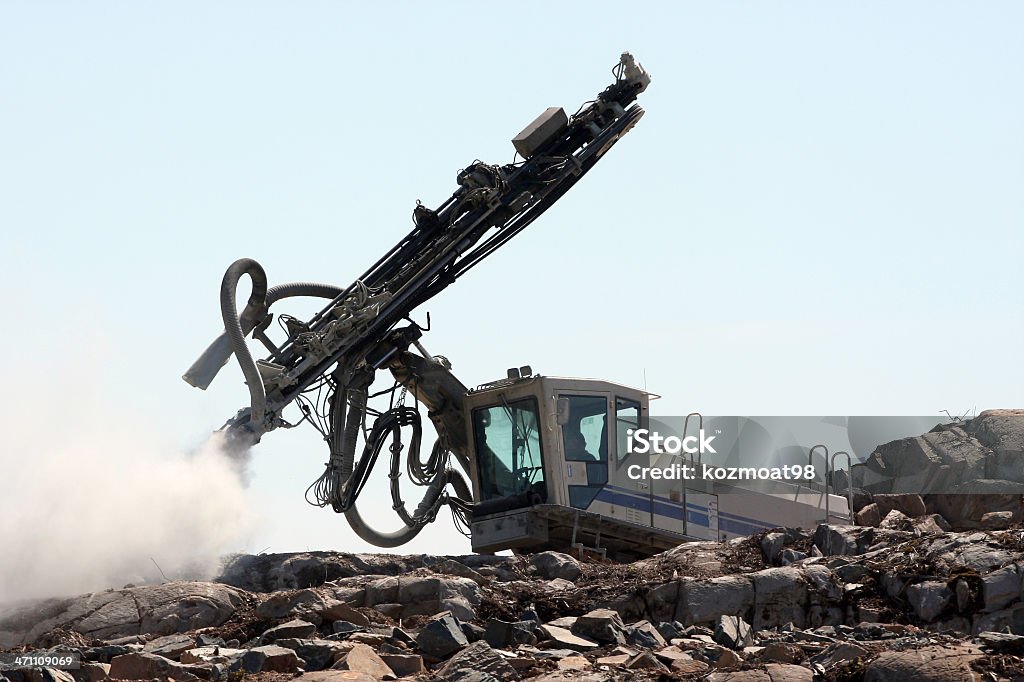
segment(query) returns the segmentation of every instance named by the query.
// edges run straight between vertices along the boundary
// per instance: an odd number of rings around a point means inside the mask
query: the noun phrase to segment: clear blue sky
[[[521,3],[58,3],[8,1],[0,5],[0,281],[7,295],[0,349],[1,411],[24,406],[26,385],[48,388],[101,408],[112,420],[145,423],[153,438],[188,449],[246,402],[240,371],[232,364],[205,394],[178,378],[221,327],[216,293],[225,267],[240,256],[258,258],[274,283],[308,279],[347,284],[407,231],[416,198],[433,207],[452,193],[456,171],[474,159],[511,161],[510,138],[547,106],[576,107],[608,84],[620,51],[631,50],[655,78],[641,102],[649,113],[588,177],[529,230],[428,306],[436,329],[424,339],[429,350],[449,356],[466,384],[479,384],[526,362],[542,373],[608,378],[661,393],[660,414],[921,414],[1024,405],[1022,235],[1024,224],[1024,5],[1009,2]],[[364,549],[340,518],[301,501],[327,456],[315,432],[271,433],[255,452],[251,492],[269,512],[244,549]],[[456,552],[469,548],[444,519],[409,550]],[[388,504],[368,511],[390,525]],[[53,414],[54,432],[61,438],[63,415]],[[593,294],[566,299],[589,283]]]

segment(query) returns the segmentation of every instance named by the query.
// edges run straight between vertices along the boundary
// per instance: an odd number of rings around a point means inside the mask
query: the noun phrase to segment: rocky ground
[[[875,498],[878,526],[822,526],[810,531],[780,530],[726,543],[692,543],[633,564],[587,563],[553,552],[521,557],[442,557],[314,553],[233,557],[217,581],[136,586],[28,605],[0,619],[0,646],[4,651],[77,650],[83,661],[79,670],[22,669],[3,672],[0,682],[99,682],[109,679],[273,681],[300,676],[307,682],[364,681],[395,679],[482,682],[489,680],[705,680],[727,682],[1024,680],[1024,620],[1024,532],[1009,518],[989,518],[987,530],[950,531],[941,517],[917,513],[920,497],[905,495]]]

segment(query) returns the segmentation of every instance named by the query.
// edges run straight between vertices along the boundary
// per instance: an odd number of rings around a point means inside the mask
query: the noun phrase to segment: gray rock
[[[658,623],[656,627],[658,631],[667,642],[683,636],[684,626],[676,620],[671,622],[664,622]]]
[[[1022,581],[1020,568],[1016,565],[1012,565],[993,571],[982,578],[982,589],[983,611],[992,612],[1001,609],[1020,598]]]
[[[832,556],[836,555],[849,556],[861,554],[869,544],[865,541],[873,537],[871,529],[852,526],[838,526],[826,524],[820,524],[815,531],[813,542],[814,546],[820,550],[824,556]]]
[[[109,676],[114,679],[141,680],[147,680],[155,678],[164,679],[169,678],[183,682],[192,682],[208,676],[208,672],[204,669],[197,666],[181,664],[155,654],[139,652],[115,657],[111,662]]]
[[[177,660],[184,651],[194,648],[195,644],[195,638],[187,634],[175,634],[156,638],[143,645],[143,652],[156,654],[172,660]]]
[[[571,581],[578,579],[583,572],[577,560],[567,554],[551,551],[547,551],[535,555],[531,558],[531,562],[545,579],[559,578]]]
[[[667,646],[667,642],[656,627],[648,621],[644,620],[630,625],[626,627],[625,631],[627,643],[633,646],[637,646],[652,649],[658,649]]]
[[[760,544],[765,561],[770,564],[775,563],[776,559],[782,550],[786,539],[786,534],[782,532],[768,532],[763,537]]]
[[[941,534],[949,530],[949,526],[945,522],[939,514],[933,514],[920,517],[912,520],[912,530],[917,535],[934,535]],[[942,525],[937,521],[942,520]]]
[[[573,634],[605,644],[617,644],[621,645],[626,643],[625,627],[621,618],[617,612],[609,609],[595,609],[577,618],[571,629]]]
[[[271,628],[267,630],[260,636],[260,644],[268,644],[272,643],[278,639],[286,638],[299,639],[307,638],[314,634],[318,628],[313,624],[299,619],[295,619]]]
[[[626,662],[623,666],[629,670],[641,670],[666,671],[669,669],[649,651],[641,651]]]
[[[273,672],[295,672],[303,663],[291,649],[275,645],[266,645],[252,648],[247,651],[229,667],[229,672],[242,671],[246,673]]]
[[[487,623],[483,639],[491,646],[498,649],[513,648],[520,644],[535,644],[537,639],[533,631],[537,624],[532,621],[509,622],[498,619],[490,619]]]
[[[979,613],[975,615],[970,631],[975,634],[987,631],[1010,632],[1014,634],[1024,634],[1024,604],[1018,603],[1008,608],[990,613]]]
[[[953,596],[952,592],[947,586],[945,582],[937,581],[925,581],[906,588],[907,599],[913,607],[917,616],[926,622],[930,622],[936,619],[950,602]]]
[[[475,616],[474,607],[480,603],[480,587],[473,579],[459,577],[415,576],[408,576],[381,578],[369,584],[366,589],[364,606],[379,608],[382,605],[399,604],[398,612],[390,615],[396,618],[407,618],[418,615],[432,615],[446,610],[462,620],[473,620]]]
[[[921,496],[917,494],[875,494],[871,501],[878,507],[879,513],[883,520],[892,510],[897,510],[907,517],[914,518],[927,514],[926,506]]]
[[[738,650],[751,645],[753,639],[750,625],[741,618],[734,616],[721,616],[717,621],[713,637],[715,642],[731,649]]]
[[[912,519],[898,510],[893,509],[884,517],[878,527],[888,530],[909,531],[913,531],[914,526]]]
[[[344,621],[350,623],[361,626],[369,626],[369,621],[365,615],[352,606],[344,602],[331,599],[325,601],[324,605],[319,614],[322,620],[330,622]]]
[[[764,647],[757,656],[758,659],[766,662],[791,663],[798,663],[806,658],[805,654],[802,648],[796,644],[785,642],[771,642]]]
[[[256,615],[262,619],[276,620],[291,617],[297,617],[317,625],[322,622],[321,612],[327,608],[327,603],[324,597],[312,589],[282,592],[272,594],[256,608]]]
[[[445,615],[430,622],[416,637],[416,642],[421,651],[426,655],[435,659],[444,659],[468,645],[468,640],[463,632],[457,619],[450,615]]]
[[[955,582],[954,593],[956,598],[957,612],[964,613],[970,609],[972,602],[972,591],[970,585],[966,580],[960,579]]]
[[[425,672],[422,656],[415,654],[381,653],[380,656],[384,662],[394,673],[397,677],[403,677],[417,675]]]
[[[132,653],[141,652],[144,646],[140,644],[129,644],[127,645],[108,645],[92,647],[83,650],[82,657],[85,660],[105,663],[109,663],[114,657]]]
[[[538,628],[549,640],[553,641],[556,645],[575,652],[583,652],[598,648],[598,643],[592,640],[581,637],[572,633],[570,630],[552,625],[542,625]]]
[[[245,653],[245,650],[216,646],[206,646],[193,648],[181,653],[180,658],[180,663],[191,664],[218,663],[224,663],[229,664]]]
[[[865,648],[851,642],[839,642],[830,646],[826,649],[812,658],[812,662],[827,669],[844,662],[868,658],[870,654]]]
[[[855,518],[857,525],[861,526],[878,527],[881,522],[882,518],[878,504],[871,503],[856,513]]]
[[[884,651],[867,666],[863,682],[907,682],[911,680],[918,682],[966,682],[983,679],[971,667],[970,663],[980,657],[980,651],[973,647],[965,646],[928,646],[904,651]]]
[[[820,564],[813,564],[802,567],[802,573],[812,589],[814,595],[824,602],[840,602],[843,598],[843,588],[835,573],[827,567]]]
[[[74,676],[67,671],[45,667],[41,668],[31,668],[25,671],[26,682],[75,682]]]
[[[813,682],[814,676],[813,672],[809,669],[798,665],[775,663],[769,663],[764,667],[770,682]]]
[[[6,614],[0,622],[0,648],[31,645],[44,634],[59,627],[79,632],[89,639],[104,639],[141,634],[166,635],[220,625],[228,619],[243,602],[243,595],[236,589],[220,584],[200,582],[174,582],[165,584],[129,588],[89,594],[71,598],[44,601]]]
[[[788,566],[779,568],[771,568],[749,574],[753,581],[754,591],[754,604],[753,627],[758,630],[779,626],[790,622],[801,628],[806,625],[806,611],[808,603],[808,588],[798,567]]]
[[[1024,636],[1006,633],[994,632],[982,632],[978,634],[978,639],[988,648],[998,652],[1013,655],[1019,655],[1024,654]]]
[[[436,673],[437,678],[445,682],[465,682],[489,680],[494,680],[498,682],[510,682],[521,679],[519,674],[502,656],[495,651],[483,640],[470,645],[455,655],[442,667]]]
[[[354,624],[350,622],[339,620],[333,622],[332,628],[335,634],[342,635],[348,635],[357,632],[364,632],[368,629],[363,626]]]
[[[1014,514],[1010,511],[994,511],[983,514],[980,519],[980,524],[982,528],[989,530],[1001,530],[1009,528],[1014,523]]]
[[[470,622],[460,622],[461,629],[469,642],[473,642],[485,639],[486,631],[483,627]]]
[[[701,623],[714,623],[720,615],[742,615],[748,613],[754,604],[754,585],[748,576],[731,575],[707,580],[684,579],[680,581],[677,609],[674,619],[686,625]]]
[[[292,638],[280,638],[274,644],[294,651],[298,657],[306,663],[302,667],[308,671],[316,671],[328,668],[348,650],[347,646],[331,640]]]
[[[332,666],[333,669],[350,671],[367,675],[376,680],[393,679],[395,676],[393,671],[388,665],[370,646],[360,643],[355,643],[342,659]]]

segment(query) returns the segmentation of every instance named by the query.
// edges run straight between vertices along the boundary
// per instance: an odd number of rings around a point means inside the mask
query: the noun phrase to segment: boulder
[[[927,623],[936,619],[950,602],[954,594],[943,581],[926,581],[906,587],[907,598],[919,618]]]
[[[299,618],[318,625],[322,622],[321,612],[326,608],[327,604],[325,598],[317,592],[311,589],[273,593],[256,608],[256,615],[261,618],[269,620],[276,620],[286,618]]]
[[[786,533],[774,531],[766,533],[762,538],[760,545],[765,562],[769,564],[773,564],[785,545],[786,537]]]
[[[907,531],[912,531],[914,527],[912,519],[908,516],[897,509],[893,509],[884,517],[879,525],[879,528],[890,530]]]
[[[463,632],[457,619],[450,615],[445,615],[430,622],[419,634],[416,638],[417,645],[424,654],[435,659],[444,659],[468,645],[468,640]]]
[[[247,673],[272,672],[290,673],[296,671],[303,663],[291,649],[275,645],[265,645],[252,648],[247,651],[228,668],[231,672],[240,671]]]
[[[470,645],[454,656],[442,667],[436,671],[437,678],[445,682],[469,682],[473,680],[493,680],[497,682],[509,682],[520,679],[520,675],[516,671],[502,656],[495,651],[483,640]]]
[[[980,519],[980,527],[987,530],[1003,530],[1008,528],[1014,523],[1014,515],[1012,511],[996,511],[983,514]]]
[[[380,657],[394,673],[399,677],[403,677],[417,675],[425,672],[422,656],[414,654],[380,653]]]
[[[315,625],[306,621],[299,619],[295,619],[271,628],[267,630],[260,636],[260,644],[269,644],[283,638],[298,639],[307,638],[314,634],[317,629]]]
[[[714,641],[723,646],[736,650],[752,645],[752,632],[749,624],[740,617],[736,616],[721,616],[717,621],[713,637]]]
[[[856,513],[855,518],[857,525],[861,526],[878,527],[882,518],[878,504],[871,503]]]
[[[76,682],[74,676],[70,673],[66,671],[58,669],[45,667],[39,668],[30,668],[23,671],[25,682]]]
[[[754,603],[754,585],[748,576],[731,575],[705,580],[686,579],[680,581],[677,608],[674,619],[685,625],[700,623],[714,623],[720,615],[743,615],[748,614]]]
[[[175,634],[156,638],[143,645],[143,652],[156,654],[172,660],[177,660],[185,650],[194,648],[195,644],[195,637],[187,634]]]
[[[322,609],[319,614],[324,621],[333,622],[343,621],[349,623],[359,626],[369,626],[369,621],[367,617],[355,608],[343,602],[334,599],[325,601]]]
[[[204,668],[175,662],[156,654],[139,652],[115,657],[111,662],[109,676],[114,679],[135,680],[149,680],[155,678],[164,679],[168,678],[182,682],[193,682],[209,676],[209,672]]]
[[[513,648],[520,644],[536,644],[536,636],[533,632],[536,625],[533,621],[525,621],[513,622],[496,619],[490,619],[487,623],[483,637],[492,647],[500,649]]]
[[[879,516],[884,519],[891,511],[895,510],[910,518],[921,516],[927,513],[926,506],[921,496],[917,494],[877,494],[871,499],[878,509]]]
[[[653,624],[645,620],[630,625],[625,628],[625,632],[627,643],[634,646],[651,649],[659,649],[667,645],[667,641]]]
[[[201,582],[173,582],[164,584],[112,590],[63,599],[48,600],[8,612],[0,621],[0,649],[33,644],[44,634],[59,627],[80,633],[89,639],[107,639],[135,635],[166,635],[222,625],[244,602],[243,594],[234,588],[221,584]]]
[[[797,627],[804,627],[806,623],[806,611],[808,603],[808,588],[798,567],[788,566],[779,568],[771,568],[749,574],[753,581],[754,593],[753,626],[755,630],[760,630],[792,623]]]
[[[916,682],[981,682],[982,676],[971,668],[970,663],[980,657],[981,652],[974,647],[964,646],[927,646],[921,648],[899,651],[884,651],[867,666],[864,677],[864,682],[906,682],[912,680]]]
[[[362,673],[371,677],[375,680],[394,679],[395,673],[381,657],[369,646],[365,644],[357,643],[331,668],[338,670],[347,670]]]
[[[625,627],[618,612],[608,609],[595,609],[577,618],[571,629],[573,634],[604,644],[626,644]]]
[[[996,652],[1019,656],[1024,653],[1024,636],[1006,633],[994,632],[982,632],[978,634],[978,638],[984,646]]]
[[[813,682],[814,678],[814,673],[809,669],[798,665],[771,663],[765,666],[765,671],[767,674],[770,682]]]
[[[334,662],[345,654],[349,647],[338,642],[329,640],[292,638],[282,638],[274,642],[279,646],[293,650],[299,658],[305,662],[303,668],[308,671],[316,671],[330,668]]]
[[[1009,604],[1020,599],[1022,578],[1020,567],[1016,565],[1010,565],[992,572],[982,577],[982,591],[983,611],[990,612],[1000,610]]]
[[[551,551],[546,551],[535,555],[531,558],[531,562],[545,579],[559,578],[571,581],[575,581],[583,573],[577,560],[567,554]]]
[[[581,637],[572,633],[570,630],[552,625],[541,625],[539,628],[543,634],[557,646],[574,651],[587,651],[598,648],[599,644],[595,641]]]

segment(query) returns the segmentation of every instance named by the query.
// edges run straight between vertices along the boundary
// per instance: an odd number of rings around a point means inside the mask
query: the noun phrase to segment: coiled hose
[[[336,467],[333,478],[336,491],[348,499],[335,506],[336,511],[343,511],[352,530],[362,539],[376,546],[390,548],[402,545],[413,539],[436,514],[445,487],[451,483],[459,499],[472,500],[472,494],[463,474],[450,467],[445,467],[429,484],[423,498],[410,517],[400,497],[398,452],[392,452],[391,475],[391,494],[394,506],[405,526],[395,532],[381,532],[369,526],[359,513],[355,502],[383,442],[366,445],[376,450],[368,460],[365,456],[360,460],[360,471],[356,472],[354,457],[356,443],[367,401],[367,387],[363,387],[338,388],[332,407],[333,435],[330,443],[332,458]],[[271,306],[279,300],[292,297],[314,297],[334,299],[344,291],[335,285],[307,282],[288,283],[268,289],[265,271],[257,261],[245,257],[232,264],[223,277],[221,288],[221,312],[230,349],[236,356],[248,386],[250,395],[251,423],[262,433],[266,416],[266,397],[262,377],[245,339],[267,315]],[[237,288],[240,281],[247,274],[252,281],[252,290],[243,312],[237,312]],[[410,450],[409,458],[418,457],[419,431]],[[437,461],[436,444],[430,460]],[[393,426],[382,424],[380,436],[384,435],[383,430]]]

